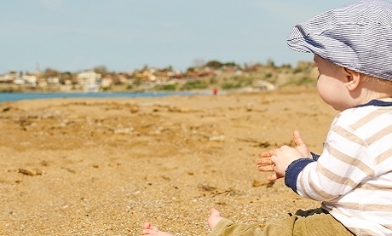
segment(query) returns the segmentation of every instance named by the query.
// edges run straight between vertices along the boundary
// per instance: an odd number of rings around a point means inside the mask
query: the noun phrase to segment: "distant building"
[[[269,82],[261,80],[256,80],[258,81],[255,81],[252,87],[253,87],[253,89],[260,91],[269,90],[273,90],[275,89],[275,85]]]
[[[93,71],[89,70],[90,71],[85,71],[77,74],[76,76],[77,82],[83,89],[86,92],[98,92],[99,88],[99,87],[98,83],[102,76],[102,75]]]
[[[13,83],[14,81],[15,80],[19,78],[18,74],[14,72],[7,72],[9,73],[4,74],[6,75],[0,76],[0,83]]]
[[[24,82],[24,84],[29,86],[36,87],[37,85],[37,83],[38,79],[36,75],[24,75],[23,74],[22,79]]]
[[[57,77],[50,77],[46,79],[48,87],[49,86],[58,86],[60,83],[60,79]]]
[[[111,76],[107,76],[103,78],[102,77],[101,83],[101,87],[103,88],[107,88],[111,86],[113,82],[113,80]]]

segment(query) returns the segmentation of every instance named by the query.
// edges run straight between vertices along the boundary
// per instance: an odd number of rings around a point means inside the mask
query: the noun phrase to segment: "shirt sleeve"
[[[321,155],[316,154],[312,152],[311,151],[311,156],[314,161],[317,161],[320,156]]]
[[[294,192],[297,192],[297,180],[298,176],[300,173],[305,167],[307,165],[312,162],[314,162],[314,160],[307,158],[300,158],[302,159],[298,159],[292,162],[288,167],[285,174],[285,182],[286,186],[290,187]]]
[[[290,164],[286,172],[285,181],[286,185],[293,189],[299,195],[312,199],[322,201],[332,201],[347,193],[353,189],[367,177],[374,175],[374,166],[366,148],[368,144],[357,135],[352,130],[336,125],[329,131],[322,153],[316,161],[300,159]]]

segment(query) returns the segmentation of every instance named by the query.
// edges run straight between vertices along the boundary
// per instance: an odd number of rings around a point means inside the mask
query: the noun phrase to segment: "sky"
[[[177,70],[183,71],[190,67],[199,65],[212,60],[217,60],[223,63],[232,62],[242,65],[256,63],[266,63],[271,60],[278,66],[285,64],[296,65],[298,61],[312,61],[312,54],[294,52],[287,47],[286,39],[294,25],[324,11],[351,3],[352,0],[183,0],[0,0],[0,8],[4,10],[0,15],[0,40],[2,47],[0,51],[0,74],[12,71],[28,72],[33,73],[39,70],[52,69],[57,71],[74,73],[103,66],[110,72],[123,72],[141,68],[145,66],[161,68],[171,67]]]

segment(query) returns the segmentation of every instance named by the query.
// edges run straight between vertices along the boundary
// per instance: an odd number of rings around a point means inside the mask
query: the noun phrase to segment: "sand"
[[[296,210],[318,207],[321,203],[299,197],[286,187],[282,180],[270,184],[266,179],[268,174],[259,172],[254,161],[262,152],[284,145],[292,145],[292,131],[298,129],[311,150],[319,154],[330,124],[337,112],[322,102],[315,89],[291,89],[245,94],[178,96],[158,98],[80,99],[61,99],[9,102],[0,104],[0,161],[1,165],[0,186],[0,235],[140,235],[142,224],[147,220],[164,230],[181,235],[204,235],[208,233],[207,219],[210,208],[215,207],[226,217],[242,223],[264,222]]]

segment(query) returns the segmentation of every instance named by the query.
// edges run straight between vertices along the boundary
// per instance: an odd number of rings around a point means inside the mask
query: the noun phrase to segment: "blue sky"
[[[276,65],[289,64],[295,65],[299,60],[313,60],[311,55],[291,51],[286,44],[286,38],[294,25],[325,10],[351,3],[353,0],[332,0],[324,1],[302,0],[156,0],[1,0],[0,6],[3,10],[0,16],[0,36],[1,44],[0,75],[9,71],[35,72],[37,68],[44,70],[49,68],[61,71],[76,72],[104,65],[108,71],[126,71],[140,68],[146,65],[161,68],[171,66],[175,69],[182,70],[195,65],[212,60],[224,62],[234,62],[242,65],[246,63],[266,63],[268,59],[274,61]]]

